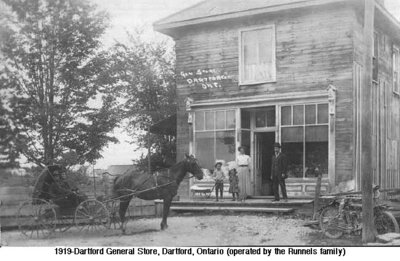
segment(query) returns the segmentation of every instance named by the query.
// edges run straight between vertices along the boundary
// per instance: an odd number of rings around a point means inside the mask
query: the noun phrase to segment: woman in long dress
[[[251,195],[251,181],[250,168],[251,160],[250,156],[246,155],[245,153],[245,149],[242,145],[240,148],[239,146],[239,154],[237,157],[236,163],[238,167],[239,186],[240,190],[239,196],[240,200],[244,201],[247,197],[249,195]]]

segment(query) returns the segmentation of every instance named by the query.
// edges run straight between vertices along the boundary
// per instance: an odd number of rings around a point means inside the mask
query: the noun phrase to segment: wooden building
[[[304,196],[313,194],[316,179],[314,170],[317,166],[323,173],[322,192],[360,190],[361,181],[360,163],[361,151],[360,97],[362,93],[361,79],[363,72],[363,22],[364,0],[208,0],[188,8],[153,24],[156,30],[172,37],[176,41],[177,85],[179,108],[177,115],[177,144],[178,158],[182,158],[184,153],[189,151],[197,157],[204,168],[212,169],[216,160],[235,161],[238,146],[245,145],[253,161],[252,167],[254,195],[270,195],[270,169],[273,142],[281,142],[283,151],[290,160],[290,170],[287,185],[289,196]],[[373,107],[373,162],[375,183],[385,188],[400,187],[399,161],[400,145],[400,23],[386,10],[382,1],[377,1],[375,19],[374,68],[373,102],[369,105]],[[181,186],[181,197],[189,196],[190,183]]]

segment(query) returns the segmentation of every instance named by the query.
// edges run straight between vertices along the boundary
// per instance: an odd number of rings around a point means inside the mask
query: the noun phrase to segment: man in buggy
[[[77,188],[72,188],[67,181],[66,174],[66,170],[62,167],[58,165],[52,165],[46,167],[42,172],[39,177],[35,185],[33,197],[53,202],[63,210],[75,208],[83,201],[88,197],[80,193]]]

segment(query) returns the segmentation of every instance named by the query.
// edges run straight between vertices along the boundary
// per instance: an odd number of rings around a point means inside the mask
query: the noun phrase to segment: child
[[[215,182],[216,201],[218,201],[218,196],[219,192],[220,194],[221,199],[223,199],[223,195],[224,183],[223,184],[224,178],[224,174],[221,168],[222,167],[222,163],[221,162],[217,162],[215,165],[215,169],[213,174]]]
[[[232,201],[234,201],[237,199],[239,199],[239,180],[237,174],[237,172],[235,168],[234,168],[229,171],[229,184],[230,182],[229,192],[232,193],[233,198]]]

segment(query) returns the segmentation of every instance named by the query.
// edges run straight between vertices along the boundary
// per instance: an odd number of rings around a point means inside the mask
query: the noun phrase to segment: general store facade
[[[360,102],[363,61],[362,27],[363,1],[355,0],[345,1],[341,0],[301,1],[297,0],[271,1],[218,1],[205,1],[155,23],[156,30],[173,37],[176,43],[179,106],[177,121],[178,158],[188,151],[197,156],[203,168],[212,169],[216,160],[235,161],[239,146],[246,146],[252,159],[253,196],[270,195],[270,169],[274,142],[280,142],[290,162],[287,186],[289,196],[307,196],[314,192],[316,179],[314,169],[318,168],[323,173],[322,192],[356,190],[360,188],[361,178]],[[381,3],[377,3],[374,60],[374,92],[373,111],[374,175],[376,184],[381,184],[384,188],[400,187],[398,151],[400,143],[399,111],[399,65],[400,25],[387,11]],[[182,185],[180,193],[183,197],[190,196],[190,183]]]

